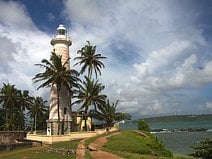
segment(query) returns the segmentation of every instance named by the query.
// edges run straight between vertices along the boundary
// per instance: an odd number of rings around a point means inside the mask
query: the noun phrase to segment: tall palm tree
[[[39,89],[43,87],[56,87],[57,97],[57,104],[58,124],[58,136],[60,133],[60,116],[59,107],[60,103],[59,98],[60,92],[62,87],[66,87],[70,94],[72,95],[73,93],[73,87],[77,87],[78,85],[77,83],[79,79],[78,76],[78,72],[75,70],[71,69],[67,69],[66,67],[69,61],[69,59],[66,60],[64,64],[62,64],[62,56],[58,55],[56,55],[53,51],[49,61],[46,59],[41,60],[42,64],[36,64],[36,65],[44,68],[45,70],[44,72],[36,74],[34,78],[33,79],[34,83],[45,81],[36,89]]]
[[[35,133],[37,129],[37,119],[44,114],[47,110],[47,106],[45,105],[47,101],[45,101],[40,97],[33,97],[32,103],[29,109],[29,112],[28,113],[33,120],[32,128],[34,128]]]
[[[80,60],[74,65],[78,65],[78,63],[81,67],[80,73],[83,74],[87,69],[87,77],[90,79],[94,70],[96,77],[97,79],[97,74],[98,72],[100,76],[101,74],[100,68],[104,68],[104,64],[100,61],[105,58],[107,58],[101,55],[102,54],[97,54],[96,51],[96,46],[92,46],[88,40],[87,42],[88,44],[83,47],[79,50],[76,52],[81,55],[80,56],[73,59],[76,60]]]
[[[24,111],[29,108],[31,104],[32,98],[29,94],[29,91],[27,90],[22,90],[24,91],[19,90],[19,99],[20,107],[22,108],[19,108],[23,111]]]
[[[4,129],[10,131],[16,130],[17,127],[15,117],[16,119],[17,113],[21,110],[18,108],[19,98],[19,92],[15,87],[15,85],[7,84],[4,83],[2,89],[0,91],[0,104],[2,104],[2,108],[5,112],[5,120]]]
[[[104,88],[104,86],[96,80],[97,81],[92,80],[86,76],[85,77],[85,81],[82,82],[82,85],[80,85],[79,94],[78,96],[77,94],[78,99],[73,103],[76,104],[81,104],[81,106],[79,110],[84,110],[85,115],[87,116],[89,108],[92,106],[94,106],[95,109],[104,103],[104,101],[106,97],[107,96],[101,93],[101,92]],[[87,132],[87,124],[85,119],[85,129]]]
[[[120,112],[116,112],[117,106],[119,101],[117,100],[114,104],[114,102],[111,103],[108,98],[105,102],[105,104],[100,106],[99,108],[98,106],[98,111],[96,110],[90,112],[90,113],[93,117],[97,119],[105,122],[108,128],[113,126],[114,122],[117,121],[126,120],[130,120],[131,116],[129,114]]]
[[[0,131],[4,130],[3,129],[4,121],[5,111],[6,110],[2,109],[2,106],[0,109]]]
[[[28,111],[32,103],[32,99],[34,99],[29,95],[29,91],[27,90],[19,90],[18,92],[19,100],[19,104],[18,102],[20,111],[19,116],[18,120],[19,118],[19,123],[23,123],[22,125],[24,126],[25,121],[26,117],[25,118],[26,114],[25,114],[27,109]],[[21,128],[24,129],[24,128],[25,127]]]

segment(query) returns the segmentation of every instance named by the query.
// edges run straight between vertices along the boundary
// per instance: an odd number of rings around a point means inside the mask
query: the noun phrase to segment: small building
[[[72,121],[73,126],[72,124],[72,130],[73,132],[86,131],[86,127],[87,125],[87,131],[91,131],[95,129],[92,129],[92,118],[89,116],[88,115],[86,116],[83,111],[79,112],[73,112],[72,115],[73,123]],[[86,125],[85,124],[86,122]]]

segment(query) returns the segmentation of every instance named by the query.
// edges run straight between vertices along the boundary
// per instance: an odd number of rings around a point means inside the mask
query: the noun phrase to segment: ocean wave
[[[212,132],[212,129],[207,129],[209,130],[205,130],[208,132]]]
[[[155,129],[151,130],[151,133],[154,133],[152,134],[157,133],[164,133],[179,132],[195,132],[208,131],[212,131],[212,129],[202,128],[185,128],[187,129],[181,128],[183,129],[176,129],[172,130],[166,129]]]

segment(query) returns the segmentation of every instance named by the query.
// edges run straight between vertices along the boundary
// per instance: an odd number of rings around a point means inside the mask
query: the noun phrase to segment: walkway
[[[81,140],[78,145],[76,152],[77,157],[75,158],[78,159],[84,159],[85,151],[86,147],[85,149],[84,142],[84,140]]]
[[[102,137],[97,138],[95,141],[89,144],[88,148],[90,151],[90,155],[95,159],[122,159],[122,158],[118,156],[108,152],[102,150],[102,149],[104,145],[108,140],[107,138],[112,136],[115,135],[120,134],[118,133],[115,133]],[[85,149],[84,144],[84,140],[83,140],[79,143],[77,151],[77,159],[84,159]]]

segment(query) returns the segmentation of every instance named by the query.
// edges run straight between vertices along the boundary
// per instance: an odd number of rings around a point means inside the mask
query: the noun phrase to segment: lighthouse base
[[[60,121],[59,123],[57,119],[49,119],[45,122],[47,122],[47,135],[49,136],[54,135],[58,135],[69,134],[71,131],[71,125],[72,121],[70,120],[60,120]],[[59,126],[59,132],[58,129],[58,124]]]

